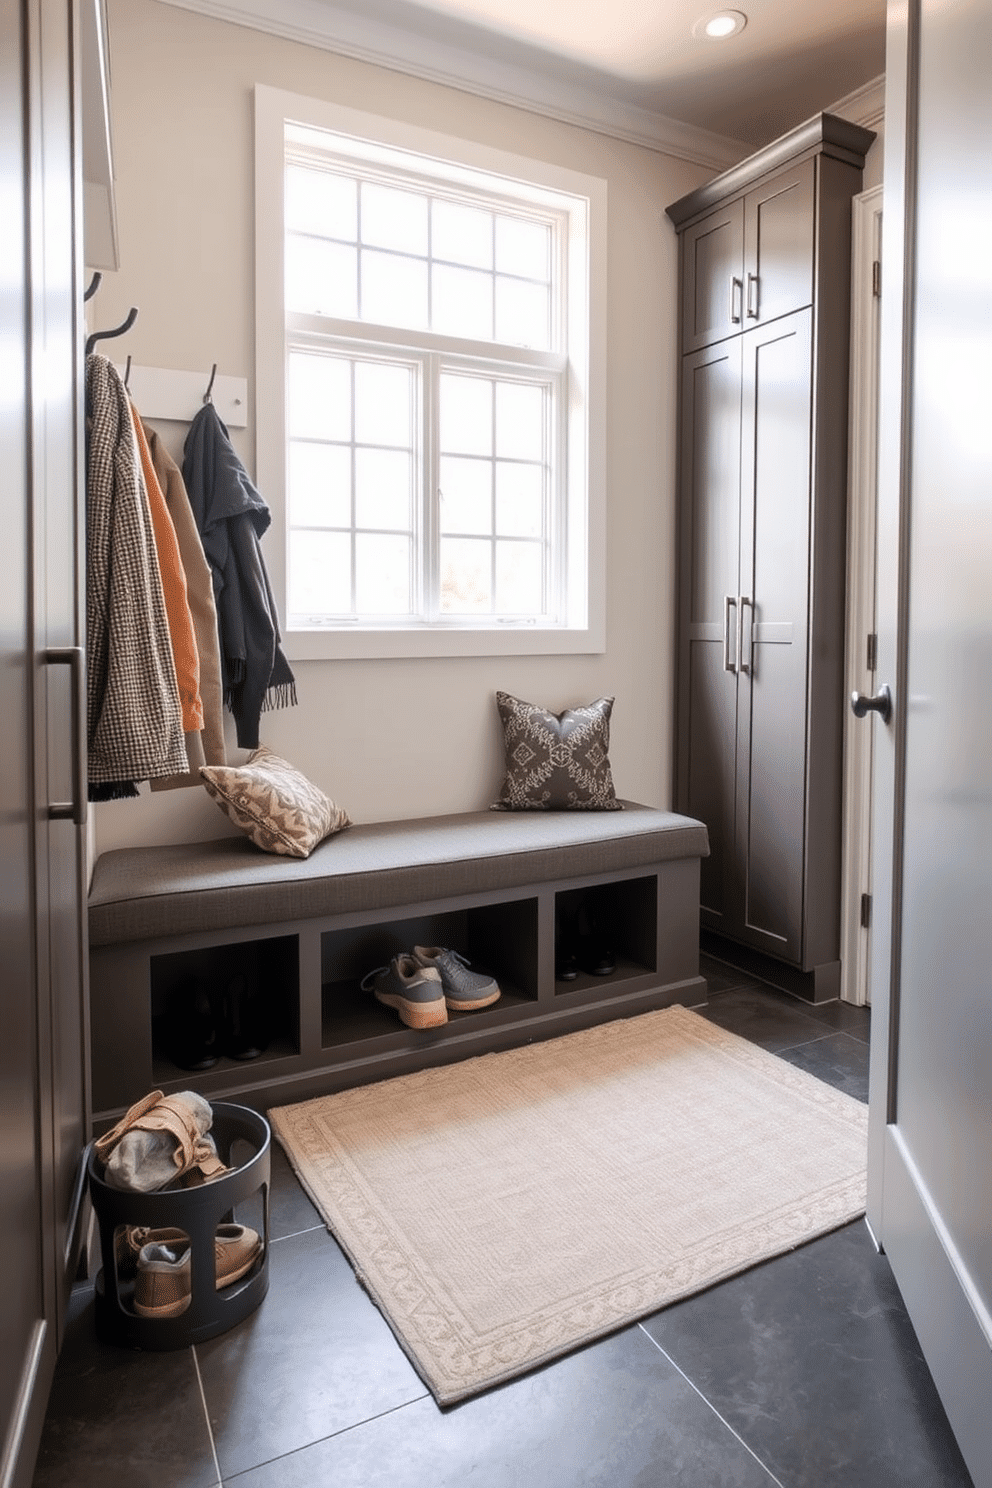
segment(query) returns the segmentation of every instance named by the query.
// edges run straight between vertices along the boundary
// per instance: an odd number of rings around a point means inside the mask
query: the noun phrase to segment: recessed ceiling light
[[[699,19],[692,27],[692,34],[694,38],[724,39],[740,33],[747,24],[747,15],[735,10],[724,10]]]

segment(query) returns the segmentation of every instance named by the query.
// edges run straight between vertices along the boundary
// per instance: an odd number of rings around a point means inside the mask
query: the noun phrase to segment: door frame
[[[882,188],[878,185],[854,197],[852,204],[852,283],[846,635],[845,652],[845,692],[872,693],[875,672],[869,668],[868,635],[876,635],[876,550]],[[872,731],[858,726],[851,713],[845,709],[841,931],[841,1000],[862,1006],[870,1002],[870,912],[872,889]],[[868,895],[868,916],[862,913],[862,895]]]

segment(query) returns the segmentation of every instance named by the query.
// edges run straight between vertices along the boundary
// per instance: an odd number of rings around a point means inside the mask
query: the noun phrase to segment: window
[[[275,518],[266,542],[291,657],[602,650],[602,346],[598,339],[601,264],[591,247],[605,234],[604,183],[259,86],[256,90],[257,210],[257,413],[259,482]]]

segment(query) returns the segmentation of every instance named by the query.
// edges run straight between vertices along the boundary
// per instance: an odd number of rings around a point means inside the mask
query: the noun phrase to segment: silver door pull
[[[753,613],[753,607],[751,597],[741,595],[739,599],[738,658],[738,670],[743,674],[749,673],[751,669],[751,627],[749,622],[747,626],[747,651],[745,660],[745,608]]]
[[[730,610],[737,607],[737,598],[732,595],[726,595],[724,599],[724,670],[728,672],[735,672],[735,658],[736,642],[732,643],[730,633]]]
[[[71,820],[78,826],[86,826],[87,810],[87,789],[84,726],[86,702],[85,655],[82,646],[48,647],[43,656],[48,665],[65,665],[70,668],[71,682],[71,731],[73,798],[70,802],[49,802],[48,815],[51,820]]]
[[[746,313],[749,318],[758,318],[758,300],[759,276],[750,271],[747,276],[747,306]]]
[[[892,710],[892,701],[890,689],[888,684],[883,684],[874,696],[866,696],[856,691],[851,694],[851,705],[854,715],[859,718],[863,718],[870,712],[877,712],[886,724],[890,721]]]
[[[740,324],[742,317],[743,283],[739,277],[733,276],[731,282],[731,298],[730,318],[733,324]]]

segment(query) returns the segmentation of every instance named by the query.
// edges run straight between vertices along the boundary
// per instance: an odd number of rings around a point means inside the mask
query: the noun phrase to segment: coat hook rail
[[[85,348],[86,355],[91,354],[96,343],[101,340],[117,338],[129,330],[136,321],[138,314],[138,307],[131,307],[127,317],[121,325],[115,328],[91,333],[86,339]]]
[[[203,403],[207,404],[212,402],[212,391],[217,371],[218,364],[216,362],[213,364],[207,388],[203,396]]]
[[[101,271],[98,270],[94,272],[90,282],[83,295],[84,302],[90,300],[101,285],[103,276]]]

